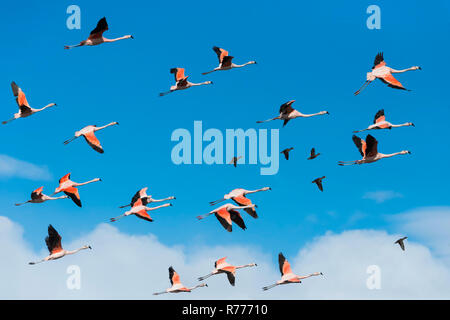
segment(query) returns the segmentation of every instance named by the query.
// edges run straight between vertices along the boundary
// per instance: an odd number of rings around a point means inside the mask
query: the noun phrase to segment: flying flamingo
[[[237,164],[238,160],[242,158],[242,156],[236,157],[235,155],[228,164],[233,164],[235,168],[236,166],[237,168]]]
[[[161,208],[171,206],[173,205],[169,203],[154,207],[147,207],[147,206],[143,204],[143,199],[142,201],[139,197],[130,210],[125,212],[125,213],[117,217],[113,218],[110,219],[110,222],[114,222],[122,218],[130,215],[134,215],[137,217],[150,222],[153,222],[153,220],[147,212],[148,211],[152,211]]]
[[[108,124],[100,127],[98,127],[95,125],[90,125],[83,128],[79,131],[76,131],[74,137],[63,142],[66,145],[81,136],[83,136],[88,144],[96,151],[100,153],[104,153],[104,151],[101,145],[99,140],[95,137],[95,132],[111,126],[120,124],[117,122],[112,122]]]
[[[240,209],[252,208],[256,205],[236,206],[230,203],[221,206],[202,216],[197,216],[197,219],[201,220],[207,217],[212,214],[214,214],[223,227],[229,232],[232,232],[232,222],[236,223],[241,229],[245,230],[246,228],[245,224],[240,214],[237,210]]]
[[[171,265],[169,268],[169,279],[172,286],[164,291],[162,292],[157,292],[152,294],[155,295],[159,295],[167,293],[175,293],[186,292],[190,292],[195,289],[201,287],[207,287],[207,283],[202,283],[193,287],[189,288],[185,287],[180,281],[180,278],[178,274],[173,268]]]
[[[409,122],[402,124],[395,125],[385,120],[385,116],[384,109],[380,109],[376,114],[374,118],[373,124],[371,125],[367,128],[362,130],[354,131],[352,132],[355,133],[362,132],[367,130],[380,129],[390,129],[398,127],[408,126],[412,126],[415,127],[414,123]]]
[[[350,161],[339,161],[339,165],[343,166],[346,165],[350,165],[367,163],[371,163],[379,160],[385,158],[394,157],[392,156],[400,155],[411,154],[411,152],[407,150],[401,151],[396,153],[388,154],[382,154],[377,151],[377,147],[378,141],[374,137],[369,134],[366,138],[366,141],[360,138],[353,134],[353,140],[360,153],[364,158],[360,160]]]
[[[141,199],[143,205],[146,205],[153,202],[161,202],[176,199],[174,196],[172,196],[162,199],[153,199],[151,195],[149,197],[146,192],[148,188],[149,187],[145,187],[136,192],[136,193],[132,198],[130,204],[121,206],[118,208],[124,208],[129,206],[133,206],[138,199]]]
[[[90,245],[86,245],[78,249],[72,251],[64,250],[61,244],[61,237],[58,233],[53,227],[52,225],[48,225],[48,235],[45,239],[46,244],[49,251],[50,255],[39,261],[35,262],[29,262],[30,265],[32,265],[47,261],[59,259],[67,255],[71,255],[76,253],[82,250],[88,249],[92,249]]]
[[[322,180],[326,178],[327,177],[323,176],[319,178],[317,178],[311,182],[314,183],[318,186],[319,190],[323,192],[323,189]]]
[[[261,123],[279,119],[284,120],[283,127],[289,122],[289,120],[301,117],[310,117],[320,115],[329,114],[329,112],[327,111],[321,111],[317,113],[311,114],[303,114],[296,110],[297,109],[292,108],[292,104],[296,101],[295,100],[291,100],[281,105],[279,111],[280,115],[274,118],[265,120],[263,121],[257,121],[257,123]]]
[[[227,257],[225,257],[216,261],[214,265],[214,270],[209,274],[205,276],[201,277],[198,278],[199,281],[203,281],[205,279],[210,277],[211,276],[219,274],[224,273],[226,274],[229,282],[232,286],[235,286],[235,274],[237,269],[238,269],[257,266],[257,264],[255,263],[245,264],[247,265],[234,266],[225,261]]]
[[[46,195],[42,193],[43,189],[43,187],[40,187],[32,192],[31,195],[31,200],[21,203],[17,203],[14,205],[19,206],[28,203],[42,203],[49,200],[54,200],[68,198],[68,196],[53,197]]]
[[[283,153],[285,157],[286,160],[289,160],[289,152],[295,148],[292,147],[290,148],[285,149],[279,153]]]
[[[19,112],[14,114],[14,117],[8,120],[2,122],[2,124],[7,124],[7,123],[19,118],[24,118],[36,113],[44,110],[50,107],[56,106],[56,103],[51,103],[47,105],[40,109],[35,109],[31,107],[30,106],[26,98],[25,94],[17,84],[13,81],[11,84],[12,89],[13,93],[16,98],[16,101],[19,108]]]
[[[279,268],[282,276],[281,280],[278,281],[274,284],[264,287],[263,286],[263,290],[268,290],[278,285],[282,285],[292,283],[301,283],[301,279],[302,280],[309,277],[323,275],[322,272],[317,272],[304,276],[299,276],[293,273],[291,269],[291,267],[289,263],[280,251],[279,256]]]
[[[160,93],[160,97],[170,93],[175,92],[174,91],[187,89],[194,86],[208,85],[214,83],[211,81],[207,81],[199,83],[194,83],[190,82],[187,80],[189,76],[185,76],[184,73],[184,68],[172,68],[171,70],[170,68],[170,73],[174,74],[175,78],[176,84],[170,87],[170,91]]]
[[[235,57],[230,56],[227,51],[223,49],[216,46],[212,48],[217,55],[219,60],[219,66],[210,71],[202,73],[204,75],[217,71],[224,70],[229,70],[233,68],[239,68],[252,64],[256,64],[256,61],[250,61],[241,65],[239,65],[232,63],[232,59]]]
[[[60,192],[64,192],[66,195],[70,197],[77,206],[82,207],[82,206],[79,194],[77,187],[92,183],[94,182],[101,181],[101,179],[100,178],[96,178],[86,182],[82,183],[77,183],[73,181],[70,180],[71,173],[68,173],[59,180],[59,186],[54,190],[56,191],[52,194],[54,195]]]
[[[221,202],[229,199],[233,200],[236,204],[243,206],[251,206],[252,204],[251,200],[246,197],[247,194],[270,190],[272,189],[269,187],[263,187],[263,188],[255,190],[248,190],[240,188],[235,189],[230,192],[229,193],[224,195],[222,199],[217,200],[213,201],[210,202],[210,205],[215,205]],[[255,210],[256,205],[253,206],[255,207],[252,207],[244,209],[244,210],[254,218],[258,218],[258,216]]]
[[[408,239],[406,238],[408,237],[403,237],[401,238],[396,241],[395,240],[395,244],[399,244],[399,245],[404,252],[405,250],[404,240]]]
[[[393,69],[387,66],[384,60],[383,53],[381,52],[376,55],[372,69],[372,71],[367,73],[367,79],[361,88],[354,93],[355,97],[357,95],[367,86],[374,80],[377,78],[379,79],[390,87],[396,89],[407,90],[391,73],[402,73],[408,71],[417,70],[421,70],[421,67],[417,66],[414,66],[406,69],[398,70]]]
[[[315,153],[315,148],[312,148],[310,152],[310,157],[307,158],[307,160],[311,160],[314,159],[320,155],[320,153]]]
[[[134,39],[132,35],[125,35],[125,36],[113,39],[108,39],[104,37],[103,38],[103,34],[107,29],[108,31],[108,25],[105,17],[104,17],[98,21],[96,28],[92,30],[87,40],[85,40],[81,41],[78,45],[64,46],[64,49],[70,49],[75,47],[86,46],[93,46],[98,45],[104,43],[113,42],[125,39],[130,39],[128,38]]]

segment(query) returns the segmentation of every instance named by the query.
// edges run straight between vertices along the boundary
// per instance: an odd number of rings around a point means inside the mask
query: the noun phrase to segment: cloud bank
[[[299,250],[297,255],[287,256],[295,273],[302,275],[318,271],[324,272],[324,276],[305,279],[302,283],[279,286],[265,292],[260,289],[280,279],[276,256],[269,255],[260,248],[249,246],[214,246],[191,248],[164,245],[154,235],[136,236],[123,233],[111,225],[101,223],[92,231],[71,242],[63,242],[63,246],[70,250],[89,243],[94,248],[62,259],[33,266],[26,265],[30,261],[39,259],[48,254],[42,240],[42,252],[33,252],[23,238],[23,228],[5,217],[0,217],[0,299],[247,299],[450,299],[450,265],[443,259],[434,256],[428,248],[410,239],[406,244],[407,249],[404,253],[393,243],[399,235],[375,230],[353,230],[335,234],[330,232],[314,239]],[[238,270],[235,288],[229,285],[225,275],[218,275],[207,279],[208,287],[184,294],[169,294],[156,297],[151,293],[164,290],[170,286],[167,269],[171,264],[180,275],[182,282],[187,286],[198,284],[197,278],[212,271],[214,260],[227,255],[229,262],[236,265],[257,262],[257,267]],[[81,290],[68,290],[66,283],[68,278],[67,269],[70,265],[79,265],[81,272]],[[381,271],[381,289],[369,290],[366,285],[367,278],[371,275],[366,272],[369,265],[377,265]],[[64,235],[64,228],[55,226]]]
[[[51,175],[46,166],[38,166],[34,164],[25,161],[19,160],[3,154],[0,154],[0,178],[4,177],[8,178],[12,177],[16,177],[33,180],[51,180]]]

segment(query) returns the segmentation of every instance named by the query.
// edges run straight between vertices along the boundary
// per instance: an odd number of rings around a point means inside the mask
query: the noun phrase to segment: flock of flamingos
[[[227,200],[232,200],[237,204],[227,203],[202,216],[197,216],[199,220],[214,214],[218,221],[230,233],[234,222],[241,229],[247,229],[239,210],[243,210],[254,218],[258,218],[256,211],[256,205],[246,196],[253,193],[271,190],[268,186],[257,190],[234,189],[219,200],[210,202],[211,207]],[[69,198],[78,206],[82,207],[78,187],[100,181],[99,177],[86,182],[78,183],[71,180],[71,176],[69,172],[59,180],[59,185],[51,196],[43,194],[43,186],[31,192],[31,199],[23,203],[15,204],[20,205],[27,203],[42,203],[46,201]],[[172,205],[168,203],[153,207],[147,207],[152,203],[174,200],[173,196],[162,199],[154,199],[147,194],[147,188],[142,188],[132,198],[129,204],[119,207],[131,209],[109,221],[114,222],[122,218],[132,215],[147,221],[153,221],[148,212]],[[373,81],[377,78],[393,89],[407,90],[392,74],[422,69],[416,66],[407,69],[399,70],[392,69],[386,65],[382,53],[377,53],[371,72],[367,72],[367,80],[355,94],[356,96]],[[352,138],[363,159],[351,161],[338,161],[340,166],[370,163],[398,155],[411,154],[406,150],[390,154],[385,154],[378,152],[378,142],[372,135],[368,134],[365,140],[355,135]],[[39,261],[28,263],[33,265],[39,263],[61,258],[92,247],[87,245],[72,251],[64,250],[61,244],[61,235],[49,224],[48,235],[45,239],[50,255]],[[2,123],[4,124],[20,118],[24,118],[57,105],[51,103],[40,109],[31,108],[23,91],[16,83],[12,81],[11,86],[19,108],[12,118]],[[110,39],[103,37],[103,33],[108,29],[106,18],[102,18],[86,40],[72,46],[65,46],[65,49],[83,46],[92,46],[127,39],[134,39],[131,35]],[[278,285],[293,283],[300,283],[305,278],[322,275],[321,271],[304,276],[294,275],[289,263],[282,253],[279,253],[279,267],[281,275],[281,279],[273,284],[262,288],[267,290]],[[76,132],[72,138],[64,142],[65,145],[82,136],[93,149],[100,153],[104,152],[100,142],[94,134],[98,131],[120,123],[113,122],[100,127],[89,125]],[[256,266],[255,263],[237,266],[229,264],[224,257],[215,262],[213,270],[208,275],[198,278],[199,282],[211,276],[225,273],[230,284],[234,286],[236,270],[243,268]],[[275,120],[284,120],[283,127],[292,119],[302,117],[309,117],[329,114],[326,110],[313,114],[303,114],[292,107],[295,100],[291,100],[281,105],[278,116],[264,121],[256,121],[260,123]],[[184,90],[191,87],[212,84],[211,80],[196,84],[188,80],[183,68],[173,68],[169,70],[175,77],[175,84],[171,86],[169,91],[161,93],[160,97],[179,90]],[[202,74],[204,75],[217,71],[239,68],[257,63],[253,60],[241,65],[232,63],[233,58],[225,49],[213,47],[214,52],[218,55],[219,66]],[[206,286],[208,284],[202,283],[193,287],[186,287],[180,281],[180,277],[173,267],[169,267],[169,278],[172,286],[164,291],[153,294],[189,292],[197,288]],[[373,123],[363,130],[353,131],[356,133],[369,130],[388,129],[405,126],[415,126],[411,122],[395,125],[386,120],[384,110],[380,110],[376,113]],[[323,191],[322,180],[326,177],[319,177],[312,182],[318,185],[319,190]],[[321,154],[313,148],[310,153],[308,160],[312,160]],[[282,151],[286,159],[289,160],[289,152],[294,148],[289,148]],[[395,242],[404,250],[404,237]],[[234,157],[232,163],[236,166],[238,158]],[[53,196],[61,192],[66,195],[57,197]]]

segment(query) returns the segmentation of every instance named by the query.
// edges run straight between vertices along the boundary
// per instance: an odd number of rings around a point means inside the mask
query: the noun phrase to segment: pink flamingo
[[[130,204],[121,206],[118,208],[124,208],[129,206],[133,206],[138,199],[141,199],[143,205],[146,205],[153,202],[161,202],[176,199],[174,196],[172,196],[162,199],[153,199],[151,195],[149,197],[147,194],[148,187],[145,187],[136,192],[136,193],[132,198]]]
[[[63,249],[61,243],[61,237],[58,233],[53,227],[52,225],[48,225],[48,235],[45,239],[46,244],[49,251],[50,255],[39,261],[35,262],[29,262],[30,265],[34,265],[43,262],[59,259],[67,255],[71,255],[76,253],[82,250],[88,249],[92,249],[90,245],[86,245],[76,250],[70,251]]]
[[[280,272],[282,276],[281,280],[280,280],[273,284],[262,288],[264,289],[262,290],[268,290],[276,286],[281,285],[292,283],[301,283],[301,280],[311,277],[316,276],[323,275],[323,273],[321,272],[317,272],[304,276],[299,276],[293,273],[291,269],[291,267],[289,263],[281,252],[279,254],[279,266]]]
[[[159,295],[169,293],[173,293],[190,292],[195,289],[198,288],[203,287],[207,287],[207,283],[202,283],[193,287],[189,288],[184,286],[181,282],[178,273],[174,270],[172,266],[170,266],[169,269],[169,279],[172,286],[164,291],[162,292],[157,292],[152,294],[155,295]]]
[[[31,195],[31,200],[21,203],[17,203],[14,205],[19,206],[28,203],[42,203],[46,201],[51,200],[64,199],[69,197],[67,195],[58,197],[53,197],[43,194],[43,187],[40,187],[32,192]]]
[[[271,190],[271,188],[269,187],[263,187],[263,188],[255,190],[248,190],[240,188],[235,189],[230,192],[229,193],[224,195],[222,199],[217,200],[210,202],[210,205],[215,205],[221,202],[229,199],[233,200],[236,204],[243,206],[251,206],[252,204],[251,200],[246,197],[247,194],[257,193],[258,192]],[[258,216],[255,210],[256,205],[253,206],[255,207],[252,207],[244,209],[244,210],[254,218],[258,218]]]
[[[153,222],[153,220],[147,212],[150,211],[156,210],[160,208],[167,207],[173,205],[171,203],[167,203],[159,206],[153,207],[148,207],[144,205],[141,199],[138,199],[134,204],[130,210],[121,215],[117,217],[109,219],[112,223],[122,218],[130,215],[134,215],[139,218],[150,222]]]
[[[327,111],[321,111],[317,113],[311,114],[303,114],[298,111],[292,107],[292,105],[295,101],[296,100],[291,100],[281,105],[279,111],[280,115],[274,118],[269,119],[261,121],[257,121],[257,123],[261,123],[279,119],[284,120],[283,127],[289,122],[289,120],[301,117],[311,117],[321,115],[329,114],[329,112]]]
[[[160,97],[179,90],[184,90],[194,86],[199,86],[213,84],[213,82],[211,81],[207,81],[199,83],[194,83],[190,82],[187,80],[189,76],[185,76],[184,73],[184,68],[172,68],[171,70],[170,68],[170,73],[174,74],[175,78],[176,84],[170,87],[170,91],[160,93]]]
[[[401,151],[396,153],[388,154],[383,154],[378,152],[377,147],[378,141],[374,137],[369,134],[366,138],[366,141],[360,138],[353,134],[353,140],[361,155],[364,159],[352,161],[339,161],[338,164],[342,166],[347,165],[370,163],[375,162],[381,159],[385,158],[389,158],[394,156],[399,155],[411,154],[411,152],[407,150]]]
[[[120,124],[117,122],[112,122],[108,124],[100,127],[98,127],[94,125],[90,125],[83,128],[79,131],[76,131],[74,137],[63,142],[66,145],[81,136],[83,136],[88,144],[96,151],[100,153],[104,153],[104,151],[100,143],[100,142],[95,135],[95,132],[106,128],[110,126],[116,125]]]
[[[131,35],[125,35],[125,36],[113,39],[108,39],[104,37],[103,38],[103,34],[107,29],[108,31],[108,25],[105,17],[103,17],[103,18],[99,20],[95,29],[91,31],[91,32],[87,40],[84,40],[79,43],[80,44],[68,46],[64,46],[64,49],[70,49],[75,47],[86,46],[93,46],[98,45],[104,43],[114,42],[125,39],[133,39],[135,38]]]
[[[250,61],[241,65],[238,65],[231,62],[234,57],[233,57],[229,55],[228,51],[225,50],[214,45],[213,49],[216,54],[217,54],[219,61],[219,66],[210,71],[202,73],[204,75],[217,71],[224,70],[229,70],[233,68],[239,68],[252,64],[256,64],[256,61]]]
[[[364,131],[376,129],[390,129],[398,127],[408,126],[412,126],[415,127],[414,123],[409,122],[402,124],[394,125],[396,124],[391,124],[390,122],[386,121],[385,116],[384,109],[380,109],[376,114],[374,118],[373,124],[371,125],[367,128],[362,130],[354,131],[352,132],[355,133],[362,132]]]
[[[197,219],[202,220],[210,215],[214,214],[223,227],[229,232],[232,232],[232,222],[235,222],[241,229],[245,230],[246,228],[244,221],[240,214],[237,210],[240,209],[252,208],[256,205],[240,206],[236,206],[230,203],[227,203],[213,210],[206,214],[201,216],[197,216]]]
[[[2,122],[2,124],[6,124],[10,122],[19,118],[24,118],[36,113],[44,110],[51,107],[56,106],[56,103],[51,103],[47,105],[40,109],[35,109],[31,107],[30,106],[28,102],[24,93],[18,85],[13,81],[11,84],[12,89],[13,93],[16,98],[16,101],[19,108],[19,112],[14,114],[14,117],[8,120]]]
[[[203,281],[205,279],[210,277],[211,276],[219,274],[224,273],[226,274],[229,282],[232,286],[235,286],[235,274],[237,269],[238,269],[257,266],[257,264],[255,263],[245,264],[247,265],[234,266],[225,261],[227,257],[225,257],[216,261],[214,265],[214,269],[210,274],[198,278],[199,281]]]
[[[378,78],[379,79],[390,87],[395,89],[406,90],[403,86],[391,73],[401,73],[414,70],[421,70],[421,67],[415,66],[406,69],[400,70],[396,70],[386,66],[382,51],[376,55],[372,69],[372,71],[367,73],[366,81],[361,88],[354,93],[355,97],[357,95],[367,86],[374,80]]]

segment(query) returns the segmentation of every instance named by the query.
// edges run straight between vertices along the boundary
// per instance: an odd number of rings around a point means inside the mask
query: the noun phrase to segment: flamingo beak
[[[413,123],[411,123],[411,126],[415,127],[415,124]]]
[[[87,247],[92,250],[92,247],[90,246]]]
[[[133,35],[131,35],[130,38],[133,39],[134,39]]]

